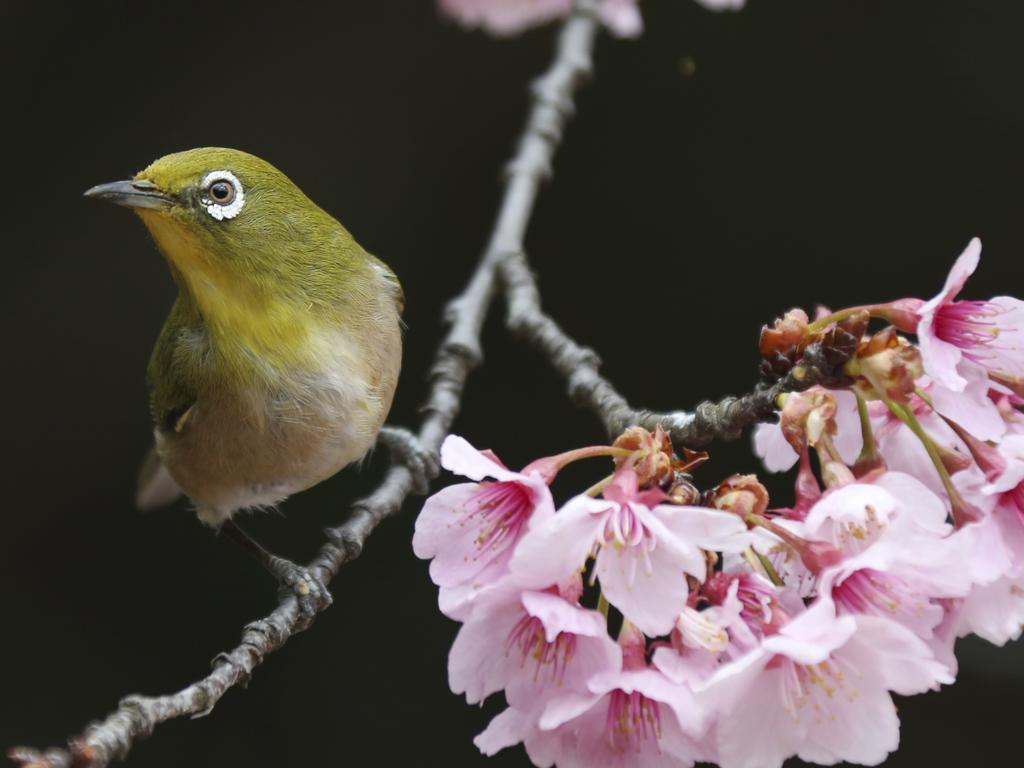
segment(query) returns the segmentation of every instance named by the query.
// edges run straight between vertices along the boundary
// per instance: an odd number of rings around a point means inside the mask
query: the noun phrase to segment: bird
[[[153,348],[147,371],[155,443],[140,472],[137,501],[141,508],[161,506],[183,493],[191,499],[201,523],[241,538],[284,583],[310,580],[300,567],[266,552],[231,522],[238,511],[272,507],[363,459],[383,434],[410,449],[411,433],[383,431],[401,369],[404,292],[393,270],[361,247],[345,227],[307,197],[286,175],[264,160],[240,150],[207,146],[162,156],[130,179],[91,187],[84,195],[131,208],[140,218],[166,260],[179,292]]]

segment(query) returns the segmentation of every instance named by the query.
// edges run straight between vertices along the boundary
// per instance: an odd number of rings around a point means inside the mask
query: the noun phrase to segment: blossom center
[[[803,665],[786,658],[781,665],[783,678],[782,687],[782,706],[795,722],[799,722],[808,704],[812,715],[818,723],[837,719],[833,709],[833,701],[837,695],[843,695],[851,702],[857,697],[857,691],[849,686],[850,678],[860,676],[847,674],[851,671],[849,664],[834,656],[823,662],[813,665]]]
[[[941,339],[965,351],[966,355],[974,360],[970,351],[989,346],[997,339],[1000,331],[999,326],[995,318],[1003,312],[1002,308],[990,302],[982,301],[959,301],[942,306],[936,313],[934,323],[935,334]]]
[[[621,504],[615,504],[607,514],[603,535],[604,544],[622,548],[627,547],[634,547],[647,540],[654,541],[646,525],[642,522],[632,504],[625,503]]]
[[[521,666],[525,666],[530,659],[537,664],[534,673],[534,681],[538,682],[545,669],[550,675],[551,681],[560,685],[564,680],[565,672],[575,653],[577,640],[576,635],[568,632],[560,632],[552,642],[548,642],[542,622],[536,617],[525,613],[509,633],[505,645],[507,655],[516,652],[521,656]]]
[[[659,703],[636,691],[630,693],[617,689],[610,693],[606,719],[606,736],[610,749],[615,753],[641,752],[646,744],[653,742],[655,748],[660,752],[660,741],[662,734],[660,707]]]
[[[689,606],[685,606],[677,619],[676,624],[685,644],[697,648],[702,648],[713,653],[719,653],[727,648],[729,637],[725,629],[708,618],[705,611],[699,611]]]
[[[833,587],[832,594],[836,605],[849,613],[877,615],[895,619],[910,626],[927,621],[935,610],[929,600],[904,579],[893,575],[866,568],[855,571],[840,584]]]
[[[471,523],[479,525],[479,534],[476,540],[477,548],[481,553],[516,540],[530,516],[533,506],[530,493],[522,484],[515,482],[481,482],[479,491],[463,505],[462,525]]]

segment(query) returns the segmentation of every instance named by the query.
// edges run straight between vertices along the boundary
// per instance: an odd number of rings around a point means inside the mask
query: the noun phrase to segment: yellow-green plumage
[[[194,500],[204,521],[216,526],[238,509],[273,504],[330,476],[370,450],[391,404],[400,366],[402,293],[396,277],[384,264],[363,250],[341,224],[314,204],[282,173],[259,158],[232,149],[207,148],[167,155],[137,174],[133,183],[146,197],[145,202],[122,202],[134,206],[166,257],[180,291],[151,356],[149,375],[157,454],[172,478]],[[208,180],[225,170],[240,184],[237,200],[245,202],[232,218],[216,218]]]

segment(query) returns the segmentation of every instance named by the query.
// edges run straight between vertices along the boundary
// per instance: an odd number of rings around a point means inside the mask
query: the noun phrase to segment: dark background
[[[133,216],[80,198],[89,185],[126,177],[164,153],[202,145],[236,146],[270,159],[397,271],[408,292],[406,360],[392,421],[415,425],[444,302],[463,286],[486,240],[499,194],[499,169],[509,156],[526,112],[525,86],[550,60],[552,28],[503,43],[443,22],[428,2],[367,0],[332,4],[5,2],[0,26],[4,127],[2,264],[4,507],[0,551],[0,745],[57,743],[114,707],[121,694],[174,691],[203,673],[215,653],[236,643],[240,626],[273,606],[273,585],[243,555],[202,528],[185,506],[142,516],[131,507],[135,471],[150,440],[143,371],[174,289],[161,258]],[[601,351],[607,373],[634,403],[668,409],[746,389],[754,382],[758,326],[791,305],[844,305],[908,295],[931,296],[969,237],[980,234],[986,249],[970,297],[1021,291],[1024,5],[1008,2],[756,0],[740,15],[712,15],[688,0],[648,0],[646,34],[638,42],[599,40],[595,83],[586,90],[527,240],[547,304],[572,335]],[[208,719],[164,725],[131,755],[136,766],[479,765],[471,739],[498,707],[470,708],[446,690],[446,651],[457,627],[439,614],[425,568],[409,550],[415,501],[374,535],[364,555],[334,583],[335,606],[259,670],[248,690],[230,692]],[[902,701],[903,745],[892,766],[1006,763],[1019,756],[1019,700],[1024,688],[1024,652],[962,642],[960,682],[943,693]],[[543,360],[504,336],[494,317],[486,332],[487,364],[471,378],[457,431],[518,467],[533,457],[602,439],[593,417],[573,410]],[[351,470],[249,524],[274,549],[303,560],[382,468],[379,459],[362,473]],[[756,467],[745,442],[715,449],[700,483]],[[583,470],[558,484],[564,497],[590,478]],[[524,765],[518,749],[492,764]],[[778,504],[788,501],[788,482],[774,482]]]

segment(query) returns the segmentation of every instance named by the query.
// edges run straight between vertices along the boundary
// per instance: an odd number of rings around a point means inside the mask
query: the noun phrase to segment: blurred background
[[[444,302],[463,287],[486,241],[500,192],[499,176],[524,121],[527,83],[548,65],[555,31],[548,27],[505,42],[442,21],[428,0],[317,3],[51,3],[7,0],[0,29],[4,113],[2,302],[5,498],[0,546],[0,746],[58,744],[131,693],[169,693],[203,674],[214,654],[237,643],[240,627],[273,607],[274,585],[247,557],[200,526],[185,505],[142,516],[131,505],[136,469],[151,440],[144,373],[149,350],[175,292],[165,266],[139,222],[125,211],[80,197],[93,184],[126,177],[167,152],[203,145],[237,146],[271,160],[399,274],[408,295],[406,362],[391,421],[415,425]],[[584,91],[527,241],[548,309],[578,340],[601,351],[606,373],[635,404],[668,409],[749,389],[755,381],[758,327],[791,306],[844,305],[910,295],[930,298],[971,236],[980,235],[986,248],[968,297],[1024,292],[1020,261],[1024,110],[1024,4],[1006,2],[753,0],[743,13],[716,15],[687,0],[644,0],[647,31],[639,41],[599,40],[595,81]],[[410,552],[415,500],[374,534],[363,555],[333,584],[335,606],[257,672],[248,690],[230,692],[208,719],[165,725],[131,754],[134,766],[482,765],[471,739],[501,706],[470,707],[446,690],[446,653],[457,627],[439,614],[425,565]],[[888,765],[1005,764],[1018,749],[1019,703],[1024,687],[1024,650],[963,642],[960,681],[946,692],[900,701],[904,744]],[[540,455],[603,440],[595,419],[569,406],[562,385],[532,351],[504,336],[497,311],[486,328],[486,365],[472,376],[456,431],[517,467]],[[383,469],[379,458],[362,472],[351,470],[248,523],[254,535],[282,554],[304,561]],[[745,441],[713,448],[699,484],[758,468]],[[564,499],[603,467],[569,473],[554,489]],[[491,761],[496,767],[528,764],[519,748]],[[789,503],[789,479],[771,478],[777,504]]]

